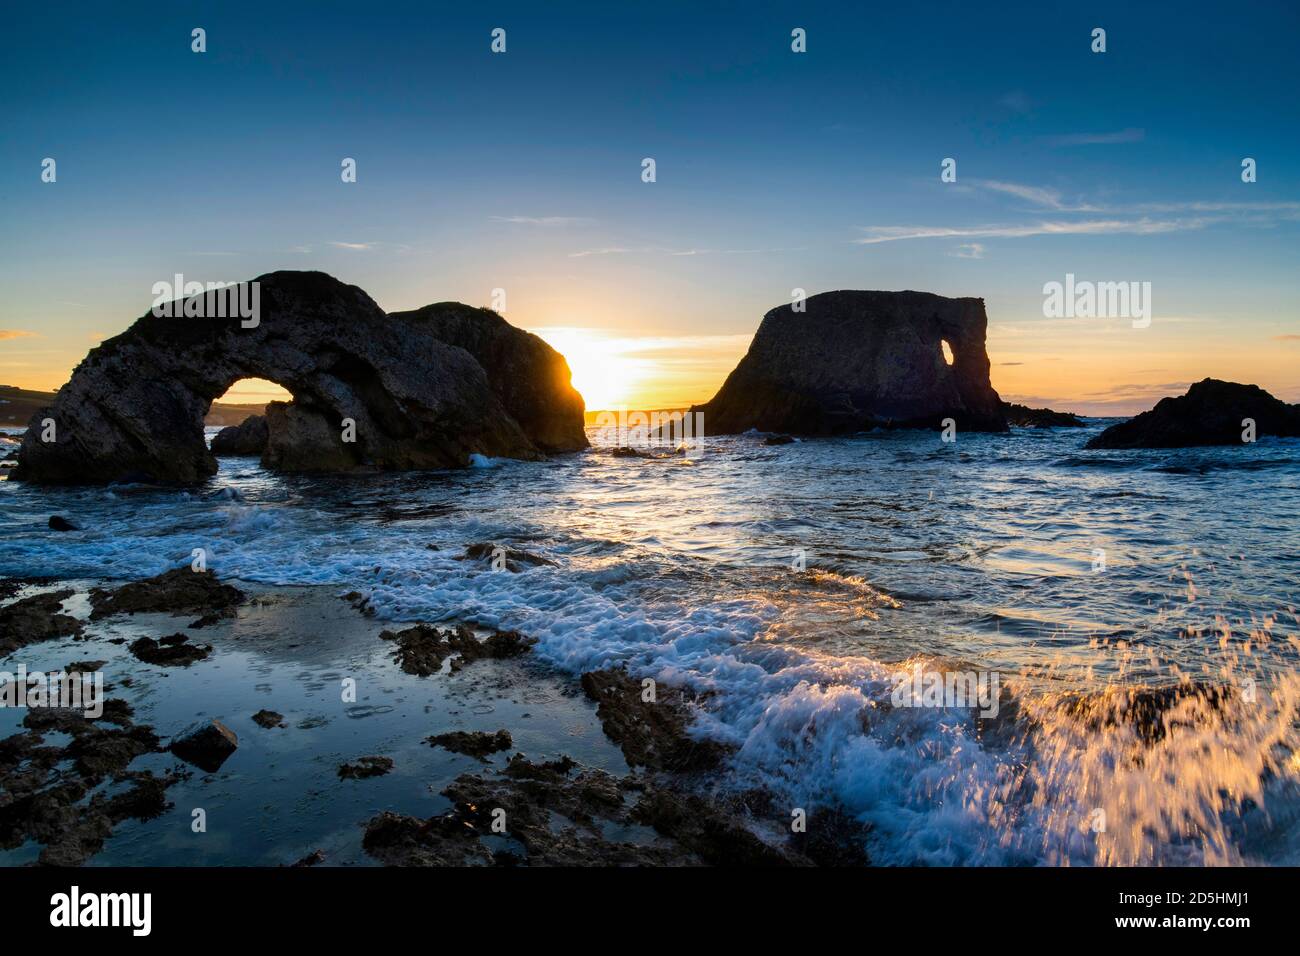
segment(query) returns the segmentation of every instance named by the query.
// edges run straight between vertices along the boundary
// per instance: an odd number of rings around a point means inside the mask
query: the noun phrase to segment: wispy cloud
[[[859,227],[867,235],[852,242],[865,245],[912,239],[939,238],[1020,238],[1045,235],[1061,235],[1154,234],[1199,229],[1207,225],[1207,220],[1200,218],[1161,220],[1144,217],[1139,219],[1070,220],[1042,221],[1025,225],[997,224],[962,227],[902,226],[883,226]]]
[[[985,247],[982,243],[965,243],[957,246],[951,255],[958,258],[981,259],[984,257]]]
[[[1300,334],[1284,334],[1273,337],[1275,341],[1281,341],[1285,342],[1300,341]],[[0,337],[2,337],[1,333]]]
[[[375,244],[371,243],[355,243],[335,241],[331,241],[330,245],[336,248],[345,249],[355,251],[367,251],[373,249]]]
[[[7,340],[30,337],[34,337],[36,333],[26,330],[18,330],[0,329],[0,340]]]
[[[586,217],[554,216],[539,217],[521,216],[491,216],[488,220],[493,222],[530,225],[549,227],[558,227],[593,223],[597,220]]]
[[[1145,130],[1141,128],[1128,128],[1112,132],[1067,134],[1047,137],[1046,142],[1053,146],[1094,145],[1122,144],[1142,141],[1145,137]]]

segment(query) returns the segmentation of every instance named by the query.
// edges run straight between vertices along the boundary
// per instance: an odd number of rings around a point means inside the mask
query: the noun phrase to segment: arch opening
[[[940,342],[942,356],[946,365],[950,367],[954,364],[955,356],[952,348],[947,339],[941,339]]]

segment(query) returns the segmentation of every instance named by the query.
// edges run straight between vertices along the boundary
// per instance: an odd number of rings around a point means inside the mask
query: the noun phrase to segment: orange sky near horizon
[[[1258,384],[1283,400],[1300,402],[1300,336],[1252,327],[1245,336],[1230,323],[1198,318],[1168,318],[1142,330],[1132,330],[1126,320],[1067,319],[990,322],[988,341],[993,385],[1005,400],[1093,415],[1131,415],[1151,407],[1163,396],[1183,394],[1190,383],[1209,377]],[[753,332],[722,334],[634,334],[625,329],[550,325],[526,326],[566,356],[588,409],[681,407],[709,400],[747,350]],[[85,347],[67,340],[56,344],[37,332],[8,336],[0,329],[0,383],[51,391],[66,381]],[[233,386],[224,401],[253,403],[287,398],[289,394],[274,383],[246,379]]]

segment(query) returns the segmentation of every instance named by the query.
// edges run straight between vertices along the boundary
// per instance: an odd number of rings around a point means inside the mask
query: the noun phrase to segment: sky
[[[56,389],[90,348],[149,310],[154,283],[173,277],[229,282],[280,269],[319,269],[362,288],[390,312],[450,299],[485,306],[504,288],[503,315],[564,351],[590,407],[662,407],[708,400],[743,353],[763,314],[800,290],[913,289],[986,300],[993,383],[1005,399],[1093,414],[1132,414],[1206,376],[1256,383],[1288,401],[1300,401],[1300,121],[1300,8],[1293,3],[1134,3],[866,4],[776,3],[528,4],[170,3],[6,5],[0,66],[0,384]],[[1151,324],[1140,329],[1128,317],[1045,316],[1045,283],[1075,281],[1151,283]],[[272,391],[263,383],[240,383],[230,397],[252,401]],[[206,30],[206,53],[191,51],[193,28]],[[342,159],[356,160],[356,182],[341,181]],[[493,29],[506,30],[506,52],[491,52]],[[56,182],[41,181],[44,158],[56,160]],[[806,30],[806,53],[792,51],[793,29]],[[1256,182],[1241,181],[1245,157],[1256,160]],[[1106,29],[1106,52],[1092,52],[1095,27]],[[642,181],[643,158],[655,159],[655,182]],[[956,160],[956,181],[942,181],[944,159]]]

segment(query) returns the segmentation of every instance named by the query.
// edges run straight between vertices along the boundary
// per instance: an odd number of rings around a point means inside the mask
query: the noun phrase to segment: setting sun
[[[569,364],[573,386],[583,397],[587,411],[602,410],[628,404],[636,383],[643,375],[642,363],[626,354],[623,340],[608,337],[598,330],[572,327],[537,328],[532,331],[564,356]]]

